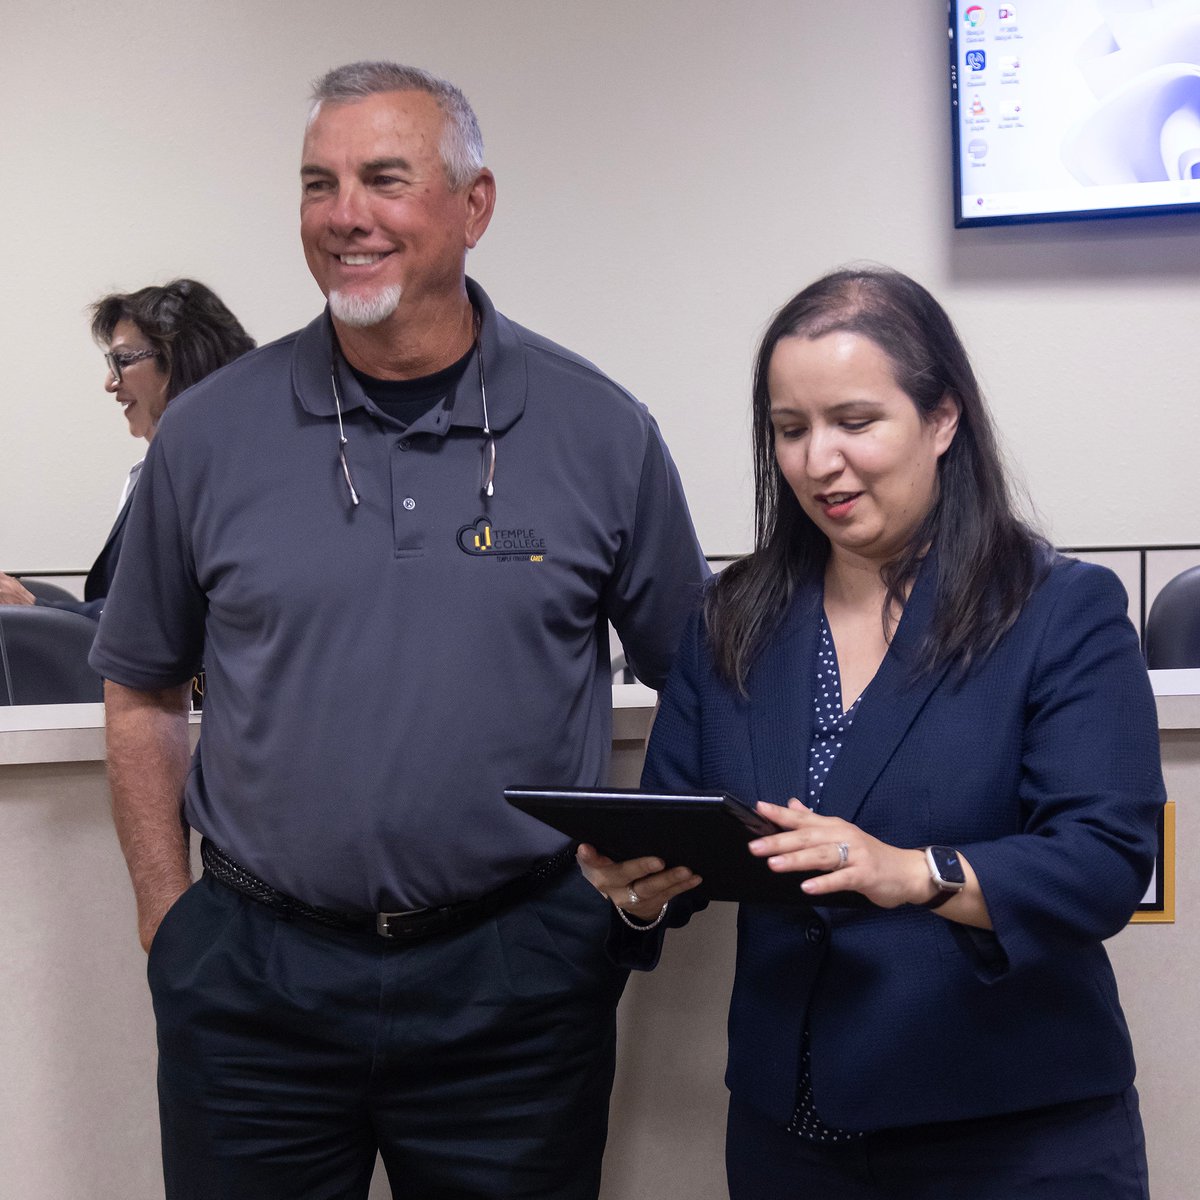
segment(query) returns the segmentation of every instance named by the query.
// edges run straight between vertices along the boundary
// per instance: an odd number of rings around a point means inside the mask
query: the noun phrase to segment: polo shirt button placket
[[[424,527],[425,522],[417,515],[418,501],[422,486],[421,472],[423,465],[418,443],[409,435],[393,440],[391,457],[394,551],[401,558],[425,553],[425,541],[428,531]]]

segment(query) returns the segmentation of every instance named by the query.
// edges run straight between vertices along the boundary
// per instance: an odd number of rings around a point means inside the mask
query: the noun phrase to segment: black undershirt
[[[382,412],[407,427],[450,395],[463,375],[475,348],[473,344],[463,357],[446,368],[426,376],[405,380],[383,380],[367,375],[351,366],[351,371],[369,398]]]

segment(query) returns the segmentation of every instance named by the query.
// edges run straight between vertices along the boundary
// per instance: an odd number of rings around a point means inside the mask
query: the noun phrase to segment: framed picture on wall
[[[1160,816],[1158,831],[1158,849],[1154,873],[1146,892],[1135,913],[1131,919],[1132,923],[1173,923],[1175,919],[1175,827],[1176,809],[1174,801],[1167,801]]]

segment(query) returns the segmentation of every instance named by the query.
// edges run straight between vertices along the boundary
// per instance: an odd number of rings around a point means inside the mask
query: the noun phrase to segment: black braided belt
[[[218,882],[265,906],[285,919],[301,919],[339,930],[375,933],[386,939],[415,941],[463,929],[483,920],[538,890],[574,861],[574,850],[569,847],[536,865],[529,871],[481,897],[448,905],[399,912],[347,913],[308,904],[277,890],[248,871],[205,838],[201,844],[201,858],[206,871]]]

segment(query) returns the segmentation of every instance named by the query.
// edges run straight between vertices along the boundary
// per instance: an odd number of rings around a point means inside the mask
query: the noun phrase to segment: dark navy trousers
[[[289,921],[205,876],[170,909],[151,947],[148,970],[158,1028],[160,1110],[167,1200],[363,1200],[379,1150],[396,1200],[469,1200],[495,1197],[593,1200],[598,1191],[615,1054],[615,1008],[627,976],[604,955],[609,906],[571,869],[537,894],[464,932],[409,945]]]
[[[978,1200],[1149,1200],[1144,1136],[1134,1087],[1125,1094],[1006,1115],[873,1132],[858,1140],[816,1145],[790,1134],[755,1109],[733,1099],[730,1104],[726,1151],[731,1200],[946,1200],[951,1196]]]

